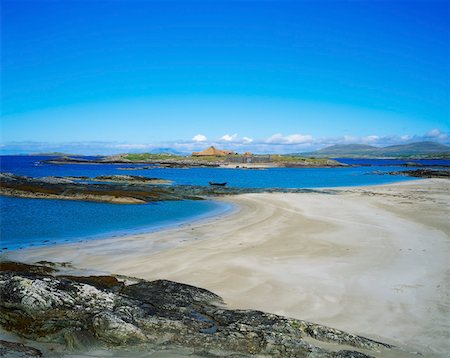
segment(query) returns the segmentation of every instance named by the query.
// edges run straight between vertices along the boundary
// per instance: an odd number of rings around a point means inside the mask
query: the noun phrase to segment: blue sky
[[[449,5],[447,1],[199,1],[40,1],[2,0],[2,148],[13,145],[19,152],[21,143],[28,148],[72,148],[79,146],[97,151],[145,151],[157,146],[169,146],[188,151],[212,144],[228,147],[286,152],[308,150],[336,143],[356,142],[384,145],[427,139],[449,143]]]

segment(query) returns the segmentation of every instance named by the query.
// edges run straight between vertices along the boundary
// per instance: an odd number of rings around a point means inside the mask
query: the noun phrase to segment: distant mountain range
[[[339,144],[324,148],[313,152],[305,153],[301,153],[300,155],[312,157],[351,158],[427,158],[450,158],[450,146],[445,145],[434,142],[429,141],[425,142],[419,142],[402,145],[396,145],[384,147],[377,147],[361,144]]]

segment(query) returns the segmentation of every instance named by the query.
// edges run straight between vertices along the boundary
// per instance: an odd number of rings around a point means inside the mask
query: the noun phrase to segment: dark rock
[[[76,282],[85,283],[95,287],[99,289],[119,289],[124,286],[124,283],[120,281],[115,277],[111,276],[58,276],[61,278],[65,278]]]
[[[64,334],[64,338],[66,345],[69,350],[84,351],[90,349],[99,345],[100,343],[91,332],[87,331],[83,331],[69,331]]]
[[[336,352],[333,354],[333,358],[364,358],[368,356],[364,354],[359,352],[346,350],[341,350],[343,351]]]
[[[450,178],[450,170],[444,170],[446,169],[441,170],[433,169],[418,169],[414,170],[397,171],[385,173],[393,176],[394,175],[398,175],[415,177],[428,178]]]
[[[51,262],[43,260],[37,262],[32,266],[39,265],[53,268],[56,270],[62,268],[73,268],[72,264],[68,262]]]
[[[100,182],[115,183],[138,184],[169,184],[173,182],[165,179],[158,178],[154,178],[142,176],[130,175],[102,175],[91,178],[92,177],[81,176],[59,177],[51,177],[41,178],[41,180],[45,178],[47,182],[52,182],[51,178],[56,178],[61,184],[65,180],[67,183],[75,181],[89,181]],[[54,182],[57,183],[56,179]]]
[[[168,184],[172,181],[159,178],[153,178],[141,176],[129,175],[101,175],[103,176],[98,176],[93,179],[97,181],[116,182],[121,182],[137,184]]]
[[[227,310],[221,298],[208,290],[166,280],[142,281],[128,286],[111,276],[66,276],[40,275],[41,266],[31,269],[13,271],[13,267],[22,268],[21,264],[9,263],[11,269],[0,272],[0,324],[7,330],[29,339],[42,342],[63,343],[70,349],[81,350],[94,346],[105,347],[129,347],[133,345],[141,349],[174,349],[181,347],[206,356],[237,356],[324,357],[368,357],[366,353],[344,349],[349,346],[366,351],[392,348],[386,344],[309,322],[251,310]],[[329,351],[311,342],[325,342],[334,349]]]
[[[7,261],[0,261],[0,271],[9,271],[23,273],[29,273],[34,274],[47,275],[55,272],[56,270],[54,268],[42,265],[30,265],[22,263],[13,262]]]
[[[32,347],[25,346],[24,344],[2,340],[0,340],[0,357],[11,358],[24,358],[41,357],[42,353],[41,351]]]
[[[93,201],[116,203],[132,204],[161,201],[188,200],[202,200],[208,197],[249,193],[276,192],[294,193],[311,192],[318,192],[325,193],[325,191],[317,191],[310,189],[261,188],[242,188],[219,186],[164,185],[142,184],[135,184],[131,185],[127,182],[123,183],[118,182],[105,184],[83,183],[61,181],[53,182],[48,180],[42,181],[41,179],[22,176],[18,176],[8,173],[0,173],[0,195],[5,195],[21,197],[74,200]]]

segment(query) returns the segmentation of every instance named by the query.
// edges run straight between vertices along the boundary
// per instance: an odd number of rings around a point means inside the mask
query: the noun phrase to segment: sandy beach
[[[177,228],[146,234],[9,252],[8,259],[30,262],[45,260],[57,262],[71,262],[74,266],[100,272],[108,272],[149,279],[168,279],[206,288],[222,296],[229,307],[256,309],[308,320],[397,345],[410,352],[417,351],[426,356],[445,356],[450,350],[450,209],[450,184],[449,180],[428,179],[381,186],[342,188],[326,190],[322,193],[292,194],[247,194],[223,199],[236,205],[237,209],[230,214]]]

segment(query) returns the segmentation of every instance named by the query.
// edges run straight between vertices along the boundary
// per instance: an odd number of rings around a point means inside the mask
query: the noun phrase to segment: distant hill
[[[434,142],[428,141],[426,142],[420,142],[401,145],[396,145],[384,147],[376,147],[368,145],[358,144],[340,144],[320,149],[314,152],[306,153],[302,153],[301,155],[316,157],[327,157],[342,158],[346,157],[353,158],[399,158],[450,158],[450,146],[445,145]]]
[[[41,152],[39,153],[21,154],[18,155],[38,156],[47,156],[66,157],[82,157],[86,155],[80,154],[69,153],[61,152]],[[89,155],[92,156],[97,156],[95,155]]]
[[[179,155],[183,155],[186,154],[179,151],[175,150],[171,148],[155,148],[150,151],[151,154],[166,154]]]

